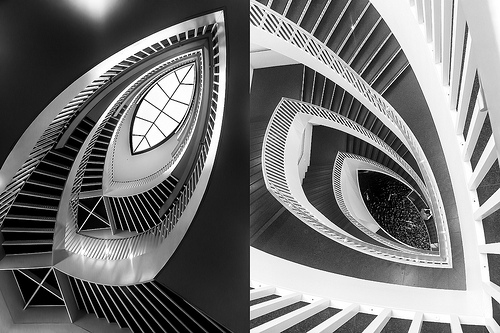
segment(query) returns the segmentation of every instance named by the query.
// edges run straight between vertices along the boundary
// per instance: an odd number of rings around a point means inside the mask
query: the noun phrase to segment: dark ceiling
[[[248,192],[247,188],[248,170],[248,72],[249,54],[248,5],[246,0],[177,1],[99,0],[93,6],[106,4],[113,8],[100,20],[93,19],[77,7],[77,3],[89,5],[89,1],[0,1],[0,148],[0,165],[4,162],[10,151],[24,131],[48,103],[85,72],[114,53],[140,39],[162,29],[195,16],[221,8],[225,8],[228,44],[228,81],[226,105],[220,149],[207,194],[191,228],[180,247],[157,279],[235,332],[248,331],[248,287],[249,283],[248,240]]]

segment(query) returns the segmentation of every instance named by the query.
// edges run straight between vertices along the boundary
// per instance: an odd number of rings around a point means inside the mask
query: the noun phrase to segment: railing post
[[[423,313],[419,312],[415,313],[415,314],[410,327],[408,333],[420,333],[423,321]]]
[[[483,282],[483,288],[487,295],[494,299],[499,303],[500,303],[500,287],[493,283],[488,281],[489,282]]]
[[[463,61],[464,63],[461,82],[461,88],[459,92],[459,103],[457,108],[458,116],[458,120],[456,126],[456,135],[462,135],[463,133],[465,121],[467,114],[472,92],[475,77],[476,69],[475,63],[471,53],[472,37],[467,38],[466,51]]]
[[[384,309],[368,326],[363,332],[364,333],[380,333],[391,317],[392,311],[391,309]]]
[[[494,194],[490,196],[488,200],[475,211],[473,215],[475,220],[480,220],[485,218],[493,213],[500,208],[500,188],[496,190]]]
[[[274,319],[266,323],[261,325],[254,328],[249,332],[254,333],[262,333],[281,332],[303,321],[328,307],[330,301],[326,299],[322,299],[315,301],[308,305],[284,315]]]
[[[498,16],[500,9],[500,2],[496,0],[484,0],[479,3],[474,0],[460,0],[459,2],[464,10],[471,35],[474,38],[473,43],[474,57],[477,65],[483,91],[487,106],[490,111],[489,115],[495,143],[495,147],[500,147],[500,94],[498,94],[498,80],[500,76],[500,26]],[[496,148],[497,156],[499,153],[498,148]]]
[[[418,23],[420,24],[424,23],[424,5],[423,1],[425,0],[414,0],[416,1],[417,17]]]
[[[461,327],[460,321],[457,315],[453,314],[450,315],[450,320],[451,332],[454,333],[463,333],[463,331]]]
[[[491,136],[481,156],[469,181],[469,188],[471,191],[476,189],[479,185],[497,158],[497,155],[495,149],[494,143],[493,136]]]
[[[288,295],[287,295],[265,302],[254,305],[250,307],[250,320],[266,314],[268,313],[300,301],[302,295],[298,293],[293,293]]]
[[[472,155],[474,149],[476,145],[487,114],[487,112],[482,112],[479,108],[478,101],[476,101],[469,128],[463,151],[463,161],[468,162]]]
[[[442,52],[441,48],[442,28],[443,30],[442,21],[441,5],[442,1],[440,0],[432,0],[433,16],[433,41],[434,49],[435,63],[441,63],[441,52]]]
[[[359,310],[359,304],[352,304],[341,311],[312,329],[307,333],[323,333],[330,332],[334,331],[340,327],[357,314]]]
[[[500,254],[500,243],[492,243],[488,244],[483,244],[478,246],[478,249],[480,253],[487,254],[489,253],[494,254]]]
[[[458,90],[461,77],[460,76],[460,72],[462,60],[463,50],[465,35],[465,30],[466,24],[465,17],[459,2],[457,1],[455,5],[454,13],[452,50],[450,81],[450,109],[454,111],[457,107],[457,99],[459,91]]]
[[[424,21],[425,25],[426,39],[427,43],[428,43],[432,42],[433,32],[433,21],[431,0],[424,0]]]

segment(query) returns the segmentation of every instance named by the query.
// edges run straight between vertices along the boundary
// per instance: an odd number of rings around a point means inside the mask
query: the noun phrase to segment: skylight
[[[157,82],[154,85],[147,93],[140,104],[138,108],[132,123],[132,153],[138,153],[152,149],[164,142],[180,126],[188,111],[193,96],[195,75],[194,62],[172,71]]]

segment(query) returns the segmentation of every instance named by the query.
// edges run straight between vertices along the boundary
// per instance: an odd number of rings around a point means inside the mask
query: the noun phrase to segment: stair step
[[[0,270],[25,269],[40,268],[44,268],[52,265],[52,255],[49,250],[45,253],[19,254],[10,255],[6,255],[0,262]]]
[[[88,163],[89,164],[104,165],[104,161],[101,161],[91,160],[89,158]]]
[[[93,175],[85,174],[83,178],[83,182],[90,181],[92,179],[97,179],[95,178],[99,179],[102,178],[102,174]]]
[[[74,157],[66,155],[67,154],[61,153],[62,152],[55,150],[53,150],[49,153],[54,155],[60,157],[72,162],[74,161]]]
[[[35,171],[34,169],[34,173],[37,173],[46,176],[55,178],[66,181],[67,177],[66,177],[56,174],[46,171],[40,169],[36,169]]]
[[[5,227],[1,230],[3,234],[4,233],[54,233],[54,229],[52,228],[23,228],[9,227]]]
[[[105,159],[107,151],[102,149],[97,149],[93,150],[90,156],[90,158],[92,158]]]
[[[14,220],[19,220],[38,221],[46,221],[55,222],[57,218],[53,217],[34,216],[22,215],[7,215],[5,219]]]
[[[5,241],[1,244],[4,246],[8,246],[25,245],[52,245],[54,240],[50,239],[37,239],[35,240],[15,240]]]
[[[14,202],[13,206],[17,207],[26,208],[38,209],[45,210],[58,211],[58,206],[52,206],[44,205],[29,203]]]
[[[60,196],[42,193],[34,192],[29,191],[21,190],[20,194],[23,195],[36,197],[45,199],[60,200]]]
[[[64,187],[62,186],[58,186],[56,185],[43,182],[34,180],[28,180],[26,183],[40,186],[53,189],[62,191]]]
[[[79,149],[71,145],[67,144],[64,147],[76,153],[78,153]]]
[[[84,178],[82,184],[82,186],[102,186],[102,182],[85,182],[86,178]],[[87,179],[87,181],[92,181],[89,179]]]
[[[108,135],[101,132],[100,137],[105,137],[103,138],[111,139],[111,135]]]
[[[58,168],[66,170],[70,170],[70,167],[68,166],[57,163],[44,159],[41,163],[44,163]]]

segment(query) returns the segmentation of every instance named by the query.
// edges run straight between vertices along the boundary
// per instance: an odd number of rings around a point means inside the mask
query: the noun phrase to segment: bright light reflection
[[[67,2],[72,8],[96,22],[100,23],[104,21],[111,12],[117,7],[120,2],[119,0],[67,0]]]

